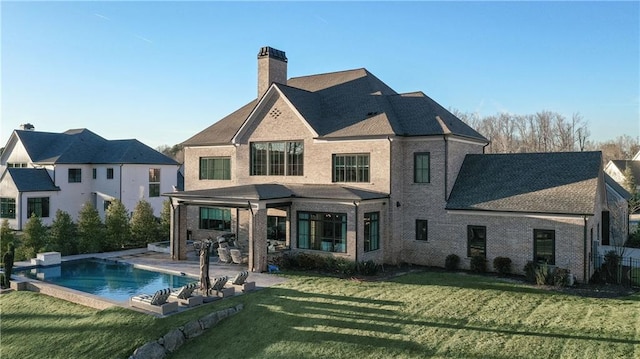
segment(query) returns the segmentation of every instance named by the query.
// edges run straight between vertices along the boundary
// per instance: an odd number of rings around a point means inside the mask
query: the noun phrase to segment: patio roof
[[[163,195],[187,202],[202,202],[224,204],[244,207],[248,207],[250,201],[262,201],[304,199],[335,200],[357,201],[388,198],[388,193],[369,191],[357,188],[338,185],[300,184],[281,184],[270,183],[266,184],[253,184],[228,187],[165,193]]]

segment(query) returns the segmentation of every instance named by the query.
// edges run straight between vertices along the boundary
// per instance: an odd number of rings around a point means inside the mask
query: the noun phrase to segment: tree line
[[[534,114],[521,115],[508,113],[501,113],[494,115],[482,117],[475,113],[466,113],[455,110],[451,110],[455,115],[492,142],[485,149],[485,153],[517,153],[540,152],[593,151],[602,151],[604,165],[611,160],[630,159],[640,150],[640,139],[626,134],[619,136],[612,140],[602,141],[594,141],[590,139],[591,133],[588,124],[579,113],[575,113],[569,118],[553,111],[541,111]]]
[[[10,246],[15,246],[15,260],[26,260],[35,257],[37,253],[52,251],[60,252],[62,256],[85,253],[95,253],[111,251],[127,248],[143,247],[150,243],[168,239],[170,230],[170,205],[169,200],[164,202],[160,218],[154,216],[153,209],[149,203],[143,200],[139,201],[131,215],[129,215],[125,206],[118,200],[114,200],[107,208],[104,223],[101,219],[98,212],[90,202],[85,203],[79,213],[77,222],[73,222],[69,213],[58,209],[50,227],[45,226],[37,215],[32,214],[26,224],[22,236],[17,236],[9,226],[8,220],[3,220],[0,229],[0,234],[2,238],[1,253],[6,252]]]

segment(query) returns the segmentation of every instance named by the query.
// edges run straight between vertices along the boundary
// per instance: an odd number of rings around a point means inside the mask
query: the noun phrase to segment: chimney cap
[[[289,61],[287,59],[284,51],[278,50],[268,46],[266,46],[261,48],[259,53],[258,55],[258,59],[265,57],[267,57],[277,59],[285,62]]]
[[[21,124],[20,127],[21,130],[33,131],[35,130],[35,126],[30,123],[24,123],[26,124]]]

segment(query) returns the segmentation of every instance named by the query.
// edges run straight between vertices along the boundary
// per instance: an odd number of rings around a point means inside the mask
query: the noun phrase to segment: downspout
[[[121,203],[122,201],[122,187],[123,169],[123,164],[120,164],[120,168],[119,185],[119,199]]]
[[[18,227],[21,231],[22,229],[22,214],[24,211],[24,209],[22,203],[22,198],[23,192],[19,192],[19,199],[18,203],[19,203],[20,212],[18,215],[18,222],[19,220]]]
[[[446,133],[443,137],[445,146],[444,151],[444,157],[445,155],[444,162],[445,169],[444,174],[444,197],[445,203],[448,199],[448,174],[449,170],[448,165],[448,157],[449,147],[448,136]]]
[[[355,201],[353,201],[353,202],[355,209],[355,261],[357,264],[358,260],[358,203]]]
[[[584,238],[583,269],[583,280],[585,284],[588,283],[588,251],[587,246],[588,242],[587,225],[587,218],[588,217],[584,216],[584,225],[583,234]]]

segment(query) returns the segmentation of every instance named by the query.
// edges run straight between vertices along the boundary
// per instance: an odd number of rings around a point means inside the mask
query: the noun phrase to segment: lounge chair
[[[167,302],[171,292],[171,288],[166,288],[157,291],[153,295],[149,294],[143,294],[131,297],[130,300],[130,306],[154,312],[163,315],[173,312],[178,310],[178,302]]]
[[[199,282],[193,282],[188,284],[177,289],[171,291],[169,298],[170,301],[175,301],[182,305],[190,307],[202,304],[203,302],[203,297],[200,295],[193,295],[194,291],[199,287]]]
[[[228,282],[231,286],[237,287],[244,292],[250,291],[255,289],[255,282],[247,282],[247,279],[249,275],[249,271],[242,271],[237,274],[233,279]]]
[[[231,263],[232,261],[232,259],[230,255],[229,248],[225,247],[220,247],[217,249],[218,253],[220,262],[225,263]]]
[[[222,298],[226,298],[235,294],[235,287],[224,287],[228,280],[228,276],[221,276],[215,278],[212,285],[210,289],[210,293]]]
[[[229,252],[232,260],[234,264],[241,264],[245,262],[245,261],[242,256],[241,251],[238,249],[230,249]]]

